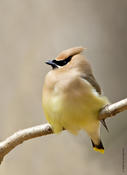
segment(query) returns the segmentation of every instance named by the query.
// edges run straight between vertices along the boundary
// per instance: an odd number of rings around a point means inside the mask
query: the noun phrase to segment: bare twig
[[[37,137],[45,135],[52,134],[53,132],[51,125],[47,123],[47,124],[40,125],[25,129],[19,131],[15,133],[6,139],[4,141],[0,142],[0,163],[1,163],[5,155],[7,154],[18,145],[22,143],[27,140]]]
[[[0,163],[1,163],[5,155],[6,155],[17,146],[25,141],[33,138],[50,134],[53,134],[53,131],[51,125],[47,123],[42,125],[36,126],[29,128],[21,130],[15,133],[11,136],[4,140],[5,141],[0,142]],[[99,114],[99,118],[100,120],[105,119],[109,117],[111,117],[122,111],[127,110],[127,98],[125,99],[120,101],[113,104],[108,105],[106,106],[102,109],[101,110]]]
[[[100,120],[105,119],[109,117],[111,117],[117,114],[118,113],[123,112],[121,111],[127,110],[127,98],[125,99],[124,99],[115,103],[110,105],[106,105],[100,112],[99,114],[99,118]]]

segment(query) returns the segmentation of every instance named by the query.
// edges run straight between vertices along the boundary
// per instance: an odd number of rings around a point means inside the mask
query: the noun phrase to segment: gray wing
[[[90,75],[83,75],[80,77],[86,80],[94,87],[97,92],[101,95],[101,89],[95,78],[92,74],[88,74]]]
[[[80,77],[86,80],[95,88],[97,92],[101,95],[101,89],[95,78],[92,74],[87,75],[86,76],[84,75]],[[109,133],[109,130],[104,119],[102,120],[101,121],[102,124],[105,128]]]

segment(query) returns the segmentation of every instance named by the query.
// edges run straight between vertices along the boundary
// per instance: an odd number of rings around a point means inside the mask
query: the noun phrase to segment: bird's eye
[[[69,62],[70,62],[73,55],[71,56],[70,56],[67,58],[63,60],[57,61],[58,60],[53,60],[53,64],[54,63],[59,66],[63,66],[67,64]]]

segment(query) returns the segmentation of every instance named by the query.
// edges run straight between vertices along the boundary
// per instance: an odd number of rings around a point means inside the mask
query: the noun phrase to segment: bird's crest
[[[71,48],[63,51],[54,59],[59,61],[62,60],[63,60],[69,57],[80,53],[84,51],[83,50],[87,49],[86,48],[80,47],[73,47],[75,48]]]

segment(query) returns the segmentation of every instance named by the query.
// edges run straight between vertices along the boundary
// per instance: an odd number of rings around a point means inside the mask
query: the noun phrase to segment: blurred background
[[[88,48],[84,53],[91,63],[96,77],[102,88],[105,94],[109,98],[111,102],[115,102],[126,97],[127,83],[127,1],[123,0],[66,0],[62,1],[58,0],[0,0],[0,107],[0,140],[3,140],[18,130],[41,124],[46,122],[41,105],[42,95],[41,97],[44,78],[50,67],[44,64],[46,60],[56,57],[58,53],[65,49],[76,46],[82,46]],[[104,128],[101,128],[101,135],[105,148],[105,154],[102,155],[92,150],[91,142],[86,133],[80,132],[78,136],[74,136],[65,131],[57,135],[51,135],[30,140],[17,147],[5,157],[0,168],[0,175],[43,175],[72,175],[76,174],[83,175],[87,174],[102,175],[118,175],[123,174],[122,169],[123,164],[122,149],[124,149],[125,154],[124,158],[125,168],[125,175],[127,171],[127,113],[126,111],[113,118],[106,120],[110,131],[108,134]]]

